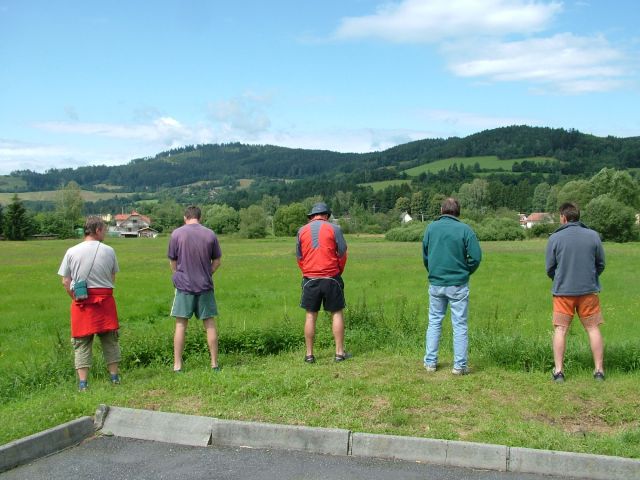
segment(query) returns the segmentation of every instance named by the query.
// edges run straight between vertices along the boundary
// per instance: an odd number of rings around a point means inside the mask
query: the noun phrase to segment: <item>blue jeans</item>
[[[453,368],[462,369],[467,368],[467,356],[468,340],[467,329],[469,288],[467,284],[460,286],[429,286],[429,322],[426,334],[426,353],[424,359],[425,366],[437,366],[438,350],[442,327],[442,322],[445,316],[448,304],[450,305],[453,334],[453,345],[454,357]]]

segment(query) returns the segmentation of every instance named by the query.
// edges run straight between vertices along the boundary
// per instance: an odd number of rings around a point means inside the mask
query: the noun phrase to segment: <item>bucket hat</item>
[[[319,202],[315,204],[314,204],[311,210],[307,215],[309,217],[319,214],[323,214],[325,213],[330,216],[331,215],[331,211],[325,202]]]

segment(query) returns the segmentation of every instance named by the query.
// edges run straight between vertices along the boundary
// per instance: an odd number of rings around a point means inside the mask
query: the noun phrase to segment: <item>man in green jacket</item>
[[[469,226],[459,220],[460,210],[459,202],[454,198],[446,198],[441,205],[441,216],[427,227],[423,240],[423,261],[428,272],[429,288],[429,323],[426,334],[426,353],[424,359],[424,367],[429,373],[437,370],[438,349],[442,326],[442,321],[446,313],[447,307],[450,304],[453,332],[453,341],[454,357],[452,373],[457,376],[468,373],[467,357],[468,341],[467,328],[469,288],[468,284],[470,275],[477,269],[481,261],[482,255],[477,237]]]

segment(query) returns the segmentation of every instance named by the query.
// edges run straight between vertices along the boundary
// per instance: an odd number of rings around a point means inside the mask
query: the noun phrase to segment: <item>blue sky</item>
[[[76,1],[0,0],[0,175],[26,168],[42,172],[50,168],[120,164],[186,144],[238,142],[351,152],[374,151],[421,138],[464,136],[483,130],[513,124],[571,128],[601,136],[640,136],[640,8],[635,0],[534,0],[269,0],[153,0]]]

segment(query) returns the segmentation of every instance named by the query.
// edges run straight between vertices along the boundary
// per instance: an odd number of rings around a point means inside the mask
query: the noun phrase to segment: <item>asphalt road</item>
[[[77,446],[0,474],[0,480],[37,480],[42,479],[59,480],[88,479],[103,480],[163,480],[205,480],[217,479],[226,480],[247,479],[264,480],[268,479],[287,480],[361,480],[399,479],[444,480],[559,480],[563,477],[475,470],[403,461],[397,461],[347,456],[334,456],[290,451],[223,447],[194,447],[116,437],[103,436],[90,439]]]

